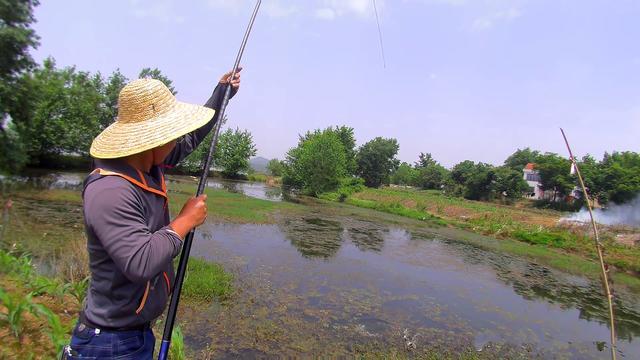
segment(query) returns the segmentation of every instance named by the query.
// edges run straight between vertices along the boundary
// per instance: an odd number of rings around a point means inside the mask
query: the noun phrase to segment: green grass
[[[427,221],[431,223],[444,226],[448,224],[446,221],[439,217],[425,212],[405,207],[397,203],[383,203],[369,200],[365,200],[354,198],[348,198],[345,202],[348,204],[393,214],[407,217],[423,221]]]
[[[222,266],[218,264],[209,262],[203,259],[197,258],[190,258],[187,267],[187,273],[182,291],[182,295],[187,301],[198,302],[210,302],[215,299],[222,301],[226,300],[231,296],[233,289],[232,285],[233,277],[230,273],[226,272]]]
[[[299,205],[283,202],[276,202],[254,198],[241,194],[228,192],[224,190],[210,189],[206,189],[207,199],[207,205],[210,217],[218,218],[228,222],[245,223],[269,223],[273,221],[272,215],[276,212],[293,210],[300,207]],[[183,205],[195,192],[196,188],[196,184],[178,183],[172,183],[169,187],[169,201],[171,213],[175,216],[181,209]]]

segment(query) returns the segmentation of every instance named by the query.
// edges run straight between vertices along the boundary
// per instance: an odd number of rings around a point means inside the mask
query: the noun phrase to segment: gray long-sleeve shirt
[[[170,219],[166,198],[157,194],[163,190],[164,168],[174,166],[195,150],[215,125],[213,118],[206,125],[184,136],[168,156],[162,166],[153,166],[149,173],[138,172],[121,159],[96,159],[93,167],[130,177],[157,192],[150,191],[120,176],[104,176],[94,172],[84,181],[83,200],[85,225],[88,241],[91,280],[85,304],[81,316],[83,321],[96,327],[119,328],[128,328],[148,323],[162,314],[173,286],[174,274],[172,259],[179,254],[183,240],[168,226]],[[224,94],[224,86],[218,85],[205,106],[219,110]]]

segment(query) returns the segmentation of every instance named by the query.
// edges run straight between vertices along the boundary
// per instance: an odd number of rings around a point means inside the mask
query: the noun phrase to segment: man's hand
[[[170,226],[182,239],[194,228],[202,224],[206,220],[207,214],[207,208],[206,203],[207,195],[205,194],[196,197],[192,197],[187,201],[178,215],[171,223]]]
[[[231,79],[231,83],[232,89],[234,93],[237,92],[240,86],[240,73],[242,69],[242,67],[238,66],[237,70],[233,79]],[[220,83],[224,84],[228,84],[231,76],[231,71],[229,71],[222,76],[220,80]]]

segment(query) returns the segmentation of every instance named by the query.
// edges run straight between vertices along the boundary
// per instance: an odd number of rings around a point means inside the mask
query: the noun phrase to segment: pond
[[[502,358],[606,358],[609,335],[606,309],[598,282],[555,271],[524,260],[483,250],[440,234],[438,230],[390,225],[357,216],[343,216],[319,207],[300,217],[282,219],[275,225],[208,223],[201,227],[193,247],[194,254],[221,263],[239,274],[240,290],[231,305],[222,307],[216,304],[182,313],[187,344],[196,349],[212,349],[216,357],[261,356],[319,354],[337,356],[378,349],[405,349],[405,335],[414,340],[418,351],[426,349],[453,352],[471,348]],[[619,297],[617,303],[619,351],[625,358],[640,358],[640,305],[634,296]]]

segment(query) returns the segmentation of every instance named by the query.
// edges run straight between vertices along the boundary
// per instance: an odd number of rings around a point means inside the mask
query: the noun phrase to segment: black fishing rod
[[[217,145],[219,133],[227,104],[228,104],[231,92],[231,80],[235,77],[250,33],[252,28],[262,0],[257,0],[256,4],[249,23],[245,33],[230,76],[226,85],[223,100],[220,108],[215,115],[216,119],[216,124],[214,130],[214,135],[205,158],[201,175],[196,193],[196,197],[201,195],[204,191],[207,181],[208,174]],[[169,352],[170,344],[182,287],[186,272],[187,264],[195,232],[193,228],[185,238],[179,263],[176,275],[176,279],[167,316],[165,323],[162,341],[158,358],[160,360],[166,360]]]

